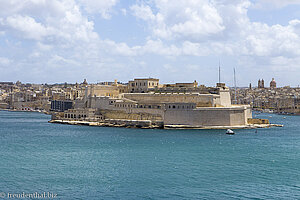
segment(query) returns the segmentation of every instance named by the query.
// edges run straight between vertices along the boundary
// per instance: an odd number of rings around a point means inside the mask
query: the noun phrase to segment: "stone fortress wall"
[[[91,116],[101,121],[110,120],[127,120],[126,124],[131,120],[135,120],[139,121],[148,120],[152,122],[160,122],[166,125],[182,125],[190,127],[229,126],[244,126],[248,124],[248,119],[252,117],[252,113],[249,105],[231,105],[229,89],[223,84],[219,84],[213,91],[213,93],[206,92],[204,93],[197,93],[193,92],[189,93],[172,92],[174,93],[164,92],[162,90],[158,93],[151,91],[147,93],[120,93],[117,98],[115,95],[109,96],[105,95],[107,87],[97,95],[92,86],[86,93],[86,97],[81,100],[78,100],[75,104],[75,110],[78,109],[86,109],[90,111],[89,109],[93,109],[96,111]],[[145,81],[145,85],[149,84],[153,90],[151,79],[151,80],[147,82],[143,79],[142,79],[135,82],[136,87],[139,87],[141,80]],[[65,116],[69,116],[69,111],[65,111]],[[156,81],[153,85],[158,84]],[[205,91],[202,87],[201,91]],[[133,87],[135,85],[131,83]],[[147,88],[143,88],[145,91]]]

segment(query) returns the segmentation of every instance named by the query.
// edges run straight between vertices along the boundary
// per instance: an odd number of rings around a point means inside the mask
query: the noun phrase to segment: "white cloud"
[[[27,16],[13,15],[15,16],[10,16],[4,19],[3,18],[1,19],[0,17],[0,26],[2,26],[16,34],[21,37],[28,38],[26,39],[31,39],[40,40],[49,33],[50,30],[46,30],[48,29],[40,23],[36,22],[34,18]]]
[[[156,17],[152,12],[151,6],[147,5],[141,4],[143,5],[135,5],[131,6],[131,11],[132,9],[133,13],[135,16],[144,20],[153,21],[155,21]]]
[[[49,1],[43,0],[18,0],[4,1],[0,0],[0,23],[1,37],[7,46],[0,49],[3,53],[5,49],[6,54],[13,54],[14,65],[14,69],[18,69],[13,77],[24,80],[26,78],[28,81],[36,79],[48,79],[44,81],[51,81],[51,79],[70,79],[70,77],[81,76],[89,73],[94,70],[93,67],[99,67],[100,70],[95,72],[95,76],[101,72],[100,66],[107,65],[115,60],[110,58],[117,56],[129,56],[133,55],[133,51],[128,47],[126,43],[118,43],[108,40],[104,41],[100,40],[98,33],[94,31],[94,23],[88,17],[83,15],[80,5],[74,0],[53,0]],[[5,77],[9,74],[13,74],[12,69],[4,67],[0,77]],[[9,64],[9,60],[1,58],[0,64],[2,66]],[[58,66],[60,70],[58,76],[49,76],[57,70]],[[21,71],[35,71],[26,77]],[[106,50],[111,48],[111,51]]]
[[[3,66],[8,66],[11,62],[11,60],[7,58],[3,57],[0,57],[0,67]]]
[[[289,56],[300,56],[300,38],[296,31],[298,25],[294,22],[290,22],[288,26],[277,25],[269,26],[265,24],[257,23],[252,23],[248,33],[245,38],[245,46],[248,48],[246,54],[261,56],[273,56],[275,57],[280,55]]]
[[[161,74],[161,69],[170,72],[184,72],[179,74],[183,77],[187,74],[197,76],[192,72],[199,70],[203,71],[201,59],[207,60],[219,57],[235,57],[235,61],[248,68],[262,69],[266,67],[272,71],[280,71],[280,69],[298,69],[300,53],[300,19],[291,20],[287,25],[275,25],[271,26],[260,22],[251,22],[246,12],[255,5],[248,0],[188,0],[184,1],[174,0],[139,0],[138,3],[118,10],[125,15],[133,14],[139,21],[135,24],[131,24],[125,34],[129,34],[130,30],[136,34],[135,45],[129,45],[128,40],[117,42],[107,36],[105,40],[95,31],[94,24],[101,14],[102,18],[108,19],[113,17],[114,7],[118,4],[118,0],[20,0],[0,0],[0,38],[6,46],[1,49],[4,53],[0,59],[0,66],[7,66],[12,63],[16,66],[17,71],[29,70],[34,67],[34,75],[42,74],[54,74],[58,67],[61,73],[58,77],[62,79],[74,76],[85,76],[90,75],[98,80],[110,73],[114,75],[121,71],[128,71],[129,76],[150,74],[154,71],[157,75]],[[146,24],[147,29],[140,35],[137,29]],[[97,26],[97,30],[105,33],[105,29]],[[130,16],[125,19],[135,23]],[[265,0],[259,3],[267,3],[271,1]],[[117,33],[113,33],[111,37],[116,37]],[[213,64],[204,64],[204,66],[213,66]],[[298,3],[295,1],[286,1],[290,3]],[[281,2],[280,6],[288,5]],[[122,25],[115,30],[121,30]],[[280,2],[274,1],[277,6]],[[126,76],[123,73],[117,76]],[[7,72],[12,70],[7,67]],[[15,57],[7,56],[10,54]]]
[[[193,0],[179,1],[175,2],[170,0],[166,0],[162,1],[157,0],[155,3],[156,13],[154,13],[152,8],[148,5],[143,4],[139,5],[133,5],[131,9],[134,15],[139,18],[149,22],[151,24],[150,29],[152,29],[154,35],[164,39],[174,39],[187,38],[185,37],[198,39],[203,37],[203,36],[219,34],[224,30],[223,21],[216,8],[209,1],[203,0]]]
[[[108,19],[111,17],[112,8],[118,3],[118,0],[78,0],[84,7],[87,12],[92,14],[95,13],[100,13],[103,18]]]
[[[295,5],[300,4],[300,1],[298,0],[257,0],[255,4],[253,6],[254,8],[263,9],[267,9],[274,8],[279,9],[277,8],[282,8],[289,5]]]
[[[146,22],[148,29],[151,34],[146,43],[139,52],[157,54],[169,57],[170,56],[178,57],[183,56],[233,56],[244,66],[249,70],[253,68],[269,70],[273,72],[291,69],[295,70],[300,68],[299,62],[300,56],[300,19],[291,20],[287,25],[276,24],[271,26],[261,22],[251,22],[247,14],[249,9],[258,4],[271,7],[274,5],[278,8],[294,4],[300,4],[300,0],[295,1],[291,0],[283,1],[264,0],[253,3],[247,0],[213,0],[209,1],[205,0],[169,1],[170,0],[158,1],[155,0],[151,1],[147,1],[131,6],[132,14],[138,18]],[[252,62],[245,63],[246,58]]]
[[[59,0],[45,1],[30,0],[26,1],[20,0],[13,0],[8,3],[6,2],[0,6],[2,12],[0,12],[0,26],[5,32],[14,34],[20,38],[31,39],[39,41],[45,41],[61,43],[76,41],[88,41],[97,39],[97,33],[94,32],[93,28],[94,24],[81,14],[79,7],[73,0],[67,0],[63,1]]]
[[[106,52],[114,55],[129,56],[133,56],[137,55],[136,49],[140,47],[135,47],[131,48],[125,43],[117,43],[111,40],[103,40],[105,41],[101,41],[100,44],[102,47]]]
[[[122,7],[121,11],[124,16],[128,15],[127,14],[127,9],[123,8]]]
[[[270,64],[272,71],[286,72],[287,71],[297,73],[300,69],[300,64],[299,66],[300,61],[300,57],[294,58],[289,58],[281,56],[276,57],[272,58],[271,57]]]
[[[176,2],[167,0],[161,1],[157,1],[152,5],[144,3],[140,5],[135,5],[131,7],[133,14],[138,18],[145,20],[148,24],[154,38],[160,38],[155,40],[151,39],[145,44],[145,48],[154,49],[151,51],[165,55],[189,55],[198,56],[210,54],[265,56],[277,56],[281,55],[300,56],[300,20],[291,20],[287,26],[279,25],[270,26],[259,22],[251,22],[247,14],[248,8],[252,5],[248,0],[223,1],[189,0]],[[170,45],[165,45],[170,42]]]
[[[36,44],[38,50],[43,51],[49,51],[53,49],[53,46],[51,45],[44,44],[40,42],[38,42],[37,45]]]

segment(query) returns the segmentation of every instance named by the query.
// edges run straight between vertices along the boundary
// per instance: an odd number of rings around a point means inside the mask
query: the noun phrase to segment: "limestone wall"
[[[74,108],[76,109],[81,108],[85,108],[86,106],[85,105],[85,101],[80,99],[81,100],[75,100]]]
[[[248,123],[251,124],[270,124],[269,120],[267,119],[248,119]]]
[[[88,100],[88,104],[90,108],[105,109],[106,109],[110,108],[114,101],[115,100],[113,100],[108,97],[90,97]]]
[[[241,109],[237,110],[234,110],[230,111],[230,125],[234,126],[239,125],[246,125],[247,123],[246,110],[242,110]]]
[[[132,111],[124,110],[102,110],[100,111],[101,115],[103,115],[105,119],[118,119],[137,120],[152,120],[154,121],[159,120],[163,120],[163,116],[161,112],[157,112],[153,111],[152,112],[147,109],[149,111],[145,111],[143,112],[139,109],[137,110],[130,110]]]
[[[121,94],[121,98],[122,97],[136,101],[140,103],[168,103],[194,103],[199,104],[199,106],[203,105],[208,106],[214,106],[215,104],[216,99],[219,98],[219,95],[211,94],[156,94],[144,93],[146,94],[140,93],[124,93],[126,94]]]
[[[90,85],[86,87],[85,93],[85,97],[92,96],[103,96],[118,97],[119,93],[119,88],[117,86],[107,85]]]
[[[23,102],[13,102],[12,106],[13,108],[18,110],[22,110],[22,108],[26,107],[34,109],[38,108],[39,109],[43,109],[49,111],[50,109],[50,103],[51,102],[47,101],[37,100],[39,101]]]
[[[219,98],[216,99],[216,102],[215,102],[218,107],[220,106],[223,107],[230,107],[231,105],[231,99],[229,89],[226,87],[222,88],[219,88]]]
[[[248,104],[246,107],[246,117],[247,119],[251,119],[253,117],[252,114],[252,110],[250,106]]]
[[[219,107],[221,108],[199,108],[191,110],[165,110],[164,121],[165,125],[180,125],[201,126],[226,126],[245,125],[247,124],[247,120],[245,117],[246,108],[242,107],[230,108],[225,108]]]

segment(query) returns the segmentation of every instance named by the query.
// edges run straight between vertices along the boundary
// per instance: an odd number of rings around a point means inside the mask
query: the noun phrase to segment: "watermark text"
[[[36,192],[30,193],[24,192],[18,193],[14,193],[6,192],[8,193],[2,192],[0,192],[0,199],[22,199],[26,198],[33,199],[53,199],[58,198],[57,194],[52,192]]]

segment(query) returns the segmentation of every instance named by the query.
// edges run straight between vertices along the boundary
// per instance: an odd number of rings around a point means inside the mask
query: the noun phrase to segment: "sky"
[[[89,83],[117,80],[123,82],[137,78],[144,78],[148,77],[159,78],[161,83],[190,82],[196,80],[201,84],[213,87],[218,80],[218,67],[220,62],[221,70],[221,82],[225,82],[229,86],[233,86],[233,67],[236,71],[237,86],[248,86],[250,82],[256,87],[258,79],[264,79],[267,86],[273,77],[279,86],[289,85],[293,87],[300,85],[300,0],[122,0],[0,0],[0,81],[17,81],[35,83],[70,83],[81,82],[86,78]]]

